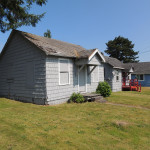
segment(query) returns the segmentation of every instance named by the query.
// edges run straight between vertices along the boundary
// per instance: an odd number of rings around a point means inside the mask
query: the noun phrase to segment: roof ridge
[[[64,44],[68,44],[74,46],[80,47],[86,50],[88,50],[79,45],[67,42],[55,39],[51,38],[49,38],[42,36],[38,35],[26,32],[14,29],[15,31],[19,32],[24,35],[25,34],[26,35],[30,34],[28,35],[32,35],[40,38],[46,38],[48,40],[52,40],[64,43]]]

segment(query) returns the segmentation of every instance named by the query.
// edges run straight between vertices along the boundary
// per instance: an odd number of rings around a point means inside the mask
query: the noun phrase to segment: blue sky
[[[39,13],[46,12],[45,17],[38,23],[36,27],[30,27],[32,26],[17,28],[20,30],[31,33],[43,36],[43,33],[48,29],[50,29],[52,34],[52,38],[80,45],[88,49],[94,48],[98,48],[102,53],[106,48],[106,44],[109,40],[113,40],[117,36],[122,36],[132,41],[135,45],[134,49],[137,51],[140,51],[139,56],[139,61],[150,61],[150,0],[48,0],[47,5],[42,7],[33,6],[32,12],[37,14]],[[0,33],[0,50],[2,49],[10,33],[9,31],[5,33]]]

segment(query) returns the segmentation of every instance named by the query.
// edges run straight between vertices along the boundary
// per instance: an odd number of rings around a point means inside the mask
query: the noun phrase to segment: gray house
[[[105,62],[104,56],[100,53],[98,49],[87,50],[81,46],[68,43],[35,35],[24,32],[13,30],[8,39],[1,53],[0,58],[0,96],[6,97],[17,100],[39,104],[56,104],[66,102],[70,96],[74,92],[93,92],[95,91],[99,81],[104,81],[104,71],[103,62]]]
[[[132,66],[128,65],[125,64],[118,60],[118,59],[106,56],[104,56],[104,57],[106,61],[106,63],[104,63],[104,78],[110,85],[113,92],[122,91],[122,87],[125,85],[129,85],[129,79],[131,79],[131,73],[133,73],[134,69]]]

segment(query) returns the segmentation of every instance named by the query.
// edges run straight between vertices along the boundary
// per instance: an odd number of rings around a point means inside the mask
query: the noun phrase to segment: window
[[[119,71],[117,69],[116,74],[116,81],[119,81]]]
[[[96,66],[94,70],[93,71],[93,82],[99,82],[99,66]]]
[[[137,77],[136,78],[140,81],[144,81],[144,75],[143,74],[139,74],[135,76]]]
[[[70,80],[69,65],[69,60],[67,59],[59,59],[59,85],[65,85],[70,84]]]

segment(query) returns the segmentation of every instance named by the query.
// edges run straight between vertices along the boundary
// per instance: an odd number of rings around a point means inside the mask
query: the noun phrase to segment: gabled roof
[[[103,57],[98,49],[95,49],[87,50],[84,48],[78,45],[73,44],[57,40],[49,38],[36,35],[29,33],[16,30],[13,30],[10,35],[2,51],[1,56],[5,48],[15,33],[19,34],[24,38],[26,39],[37,47],[41,50],[47,55],[58,56],[64,57],[79,58],[77,59],[84,58],[92,58],[90,57],[96,54],[97,52],[102,59],[102,61],[106,62],[105,61],[104,57]]]
[[[126,68],[124,67],[122,62],[115,58],[110,57],[106,56],[104,56],[104,57],[106,61],[106,63],[107,63],[113,67],[113,68],[124,69]]]
[[[128,63],[124,64],[127,68],[128,66],[128,68],[132,66],[134,69],[133,75],[134,74],[150,74],[150,62],[141,62],[137,63]]]

